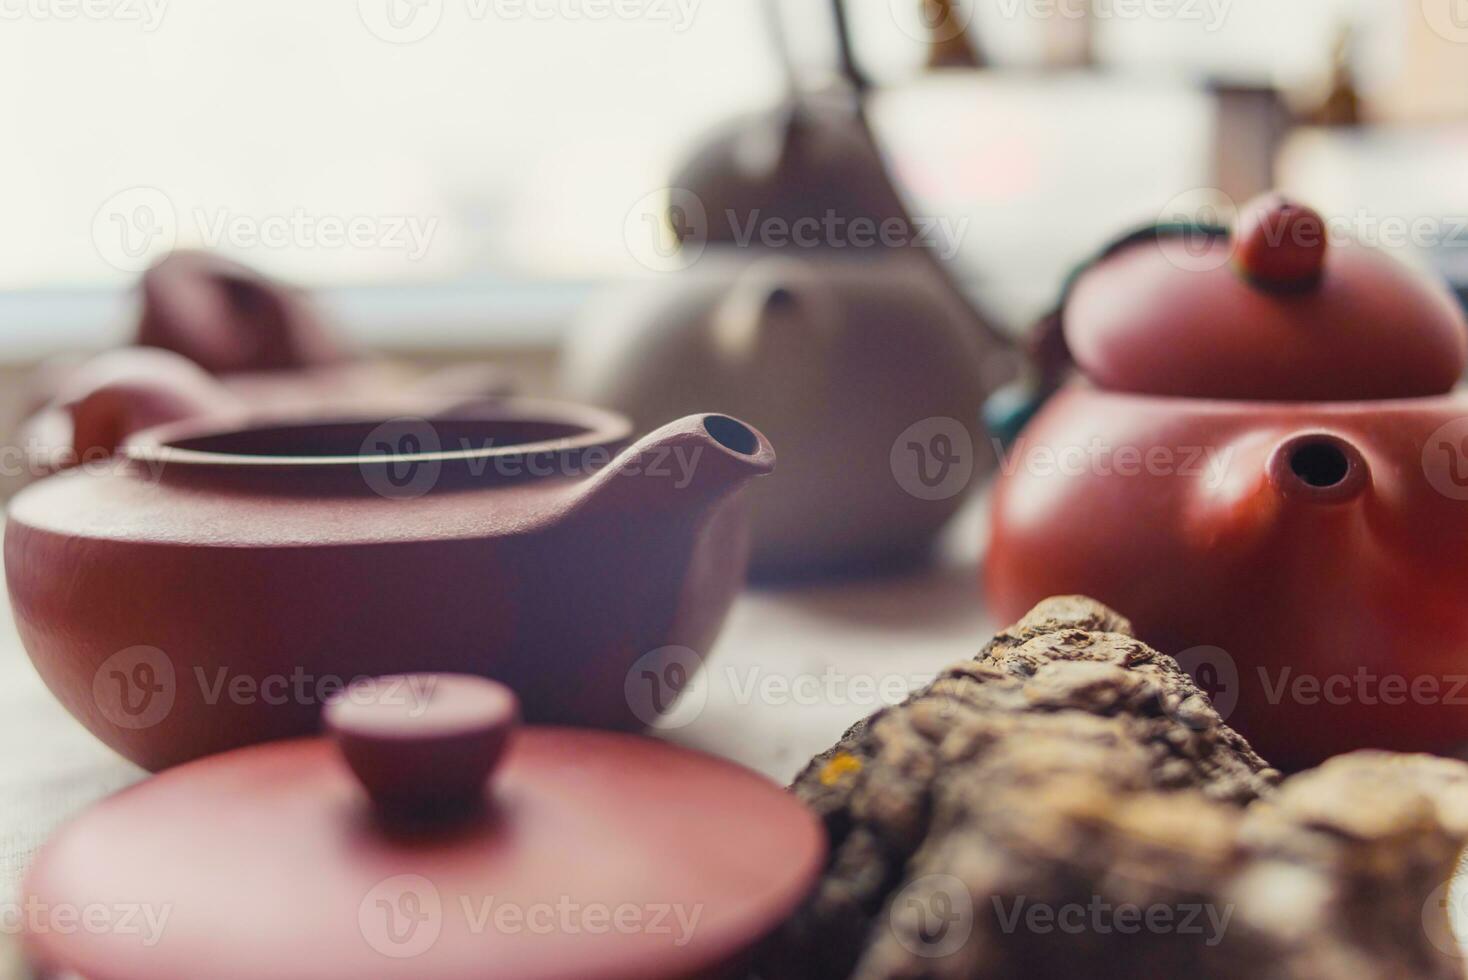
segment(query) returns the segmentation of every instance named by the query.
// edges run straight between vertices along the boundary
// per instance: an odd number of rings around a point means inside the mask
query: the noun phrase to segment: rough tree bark
[[[1135,640],[1125,619],[1095,602],[1072,597],[1049,600],[990,642],[975,660],[953,666],[908,701],[859,723],[801,773],[792,789],[824,819],[832,840],[828,867],[814,895],[768,947],[760,975],[773,978],[1047,978],[1051,977],[1326,978],[1460,977],[1464,973],[1448,927],[1447,883],[1468,837],[1468,765],[1430,757],[1356,752],[1284,781],[1224,722],[1175,661]]]

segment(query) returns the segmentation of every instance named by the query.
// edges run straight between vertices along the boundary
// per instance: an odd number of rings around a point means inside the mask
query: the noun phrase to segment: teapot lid
[[[1126,237],[1072,279],[1061,311],[1064,342],[1074,363],[1100,388],[1157,395],[1284,401],[1325,401],[1398,398],[1443,394],[1457,383],[1468,361],[1468,330],[1461,308],[1443,284],[1379,250],[1354,240],[1331,237],[1319,213],[1275,194],[1247,204],[1235,229],[1193,228],[1172,234],[1165,228]]]
[[[314,978],[631,978],[700,976],[738,957],[786,918],[816,880],[826,847],[819,822],[792,795],[731,763],[639,736],[550,727],[519,727],[516,698],[503,686],[474,676],[430,674],[372,679],[352,686],[326,709],[331,738],[307,738],[240,749],[171,769],[107,800],[64,827],[39,856],[27,880],[27,947],[43,969],[111,978],[310,976]],[[47,909],[83,909],[108,928],[53,929]]]

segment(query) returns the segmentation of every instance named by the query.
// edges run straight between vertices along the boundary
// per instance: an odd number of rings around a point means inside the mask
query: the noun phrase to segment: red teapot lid
[[[1443,394],[1454,387],[1468,362],[1468,330],[1461,307],[1443,284],[1380,250],[1330,233],[1318,212],[1277,195],[1268,195],[1246,206],[1233,233],[1221,229],[1133,236],[1109,251],[1072,281],[1062,312],[1065,344],[1073,361],[1096,385],[1108,389],[1157,395],[1287,401],[1325,401],[1397,398]]]
[[[703,976],[736,960],[788,916],[818,876],[826,845],[820,823],[792,795],[735,765],[640,736],[547,727],[519,727],[514,695],[495,682],[460,675],[404,675],[355,684],[327,709],[331,737],[278,742],[241,749],[169,770],[105,801],[62,829],[39,856],[26,881],[26,947],[43,970],[117,980],[192,977],[244,980],[290,976],[319,978],[650,978]],[[62,929],[59,912],[68,908],[80,916]]]

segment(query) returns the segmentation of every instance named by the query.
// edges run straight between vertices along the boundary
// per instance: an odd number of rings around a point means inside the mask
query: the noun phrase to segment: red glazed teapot
[[[26,951],[47,976],[147,980],[167,978],[373,980],[689,980],[739,975],[752,948],[787,917],[815,883],[826,844],[819,820],[782,789],[737,766],[655,740],[629,735],[517,724],[515,700],[506,688],[482,678],[448,675],[399,676],[365,679],[337,697],[325,711],[332,738],[303,738],[244,748],[176,768],[107,799],[60,830],[32,865],[19,906]]]
[[[12,500],[5,532],[6,575],[19,632],[42,678],[69,710],[107,744],[153,770],[236,746],[314,729],[324,695],[355,676],[417,670],[494,674],[518,690],[530,721],[630,728],[640,721],[623,684],[637,658],[673,644],[706,653],[744,576],[748,547],[741,487],[773,467],[774,452],[761,434],[728,416],[697,415],[669,424],[619,453],[631,425],[619,415],[573,405],[506,399],[441,416],[390,420],[249,415],[187,419],[140,432],[113,465],[80,467],[34,483]],[[142,393],[134,381],[117,400]]]
[[[1216,707],[1269,758],[1297,767],[1360,746],[1448,752],[1468,741],[1468,575],[1461,556],[1468,520],[1468,399],[1454,388],[1468,359],[1468,335],[1462,313],[1446,288],[1379,250],[1329,235],[1319,214],[1277,196],[1246,207],[1237,229],[1163,229],[1126,238],[1072,280],[1055,322],[1077,372],[1010,447],[995,493],[985,580],[996,617],[1015,617],[1048,594],[1085,593],[1127,612],[1146,641],[1176,655],[1211,693]]]

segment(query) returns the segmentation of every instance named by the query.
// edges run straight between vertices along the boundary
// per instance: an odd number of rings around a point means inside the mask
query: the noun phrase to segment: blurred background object
[[[1232,198],[1265,182],[1302,188],[1328,212],[1351,213],[1370,202],[1374,214],[1407,220],[1465,214],[1468,186],[1454,164],[1468,135],[1468,39],[1448,0],[1298,0],[1181,0],[1146,4],[1117,0],[907,0],[845,5],[848,33],[833,31],[829,4],[780,3],[783,29],[804,61],[788,69],[771,43],[764,6],[682,0],[632,5],[632,16],[596,15],[596,5],[449,0],[412,7],[411,23],[385,20],[386,0],[333,5],[201,0],[187,5],[131,4],[108,15],[64,18],[38,8],[9,8],[0,42],[0,85],[43,96],[16,100],[6,122],[15,152],[0,161],[8,233],[0,243],[0,361],[26,375],[40,358],[123,343],[136,317],[129,291],[136,274],[171,248],[205,248],[310,289],[349,343],[445,364],[488,350],[535,386],[546,382],[557,341],[594,288],[652,276],[634,242],[644,211],[704,132],[742,114],[779,111],[796,70],[813,91],[843,63],[858,66],[877,147],[912,215],[942,216],[965,228],[949,272],[1010,330],[1019,330],[1047,306],[1061,277],[1117,227],[1148,222],[1197,190],[1220,186]],[[1458,276],[1462,247],[1447,236],[1421,251]],[[4,418],[18,415],[16,384],[5,384]],[[1275,101],[1304,124],[1286,128]]]

